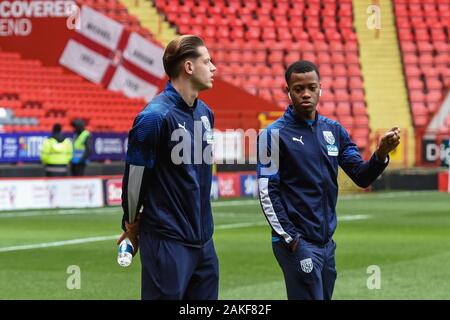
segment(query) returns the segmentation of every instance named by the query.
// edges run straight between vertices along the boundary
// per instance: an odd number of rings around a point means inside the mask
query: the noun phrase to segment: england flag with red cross
[[[134,32],[130,32],[122,25],[116,21],[84,5],[81,10],[80,17],[74,36],[69,40],[60,59],[60,64],[77,73],[95,83],[102,84],[110,90],[121,91],[129,97],[144,98],[148,101],[155,95],[165,74],[162,62],[162,58],[164,49],[160,45],[149,40]]]

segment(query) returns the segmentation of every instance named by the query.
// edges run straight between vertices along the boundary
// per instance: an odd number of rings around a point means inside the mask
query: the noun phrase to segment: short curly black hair
[[[309,72],[314,71],[316,72],[319,79],[320,79],[320,76],[318,68],[315,64],[309,61],[305,60],[300,60],[295,62],[289,66],[285,73],[285,79],[288,86],[289,86],[289,81],[292,73],[305,73]]]

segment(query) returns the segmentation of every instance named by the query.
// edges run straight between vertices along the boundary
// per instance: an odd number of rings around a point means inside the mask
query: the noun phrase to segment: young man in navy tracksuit
[[[319,71],[313,63],[306,61],[298,61],[288,68],[285,75],[289,97],[292,102],[284,114],[258,136],[258,181],[260,202],[264,213],[272,229],[272,239],[273,251],[284,275],[288,299],[331,299],[336,278],[334,232],[336,228],[336,205],[338,190],[337,177],[339,165],[346,173],[360,187],[368,187],[383,171],[389,163],[388,153],[395,149],[399,142],[400,129],[392,128],[381,140],[378,148],[368,162],[363,161],[356,146],[351,140],[346,130],[337,122],[319,115],[315,110],[321,94]]]
[[[162,93],[155,97],[136,118],[129,134],[126,167],[123,180],[122,205],[124,212],[122,223],[123,233],[119,239],[118,244],[127,236],[135,248],[134,255],[140,245],[142,269],[141,290],[142,299],[218,299],[218,262],[212,238],[213,224],[210,200],[210,192],[212,176],[211,158],[212,142],[213,114],[206,104],[197,98],[199,91],[211,88],[216,67],[212,63],[207,48],[200,38],[190,35],[185,35],[177,38],[168,44],[163,56],[164,68],[170,80]]]

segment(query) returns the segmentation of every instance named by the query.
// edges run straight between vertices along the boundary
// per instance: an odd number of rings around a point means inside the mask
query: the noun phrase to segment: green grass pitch
[[[334,237],[337,243],[336,259],[338,275],[333,299],[450,299],[450,212],[450,195],[436,192],[390,192],[386,193],[370,193],[352,196],[341,196],[338,205],[338,227]],[[121,210],[117,207],[93,209],[41,210],[13,212],[0,212],[0,299],[140,299],[140,263],[138,255],[129,268],[120,268],[117,263],[117,247],[113,238],[120,233]],[[286,299],[283,277],[272,252],[270,230],[257,201],[250,199],[213,202],[216,229],[214,238],[220,265],[220,299]],[[381,273],[381,288],[371,290],[367,288],[367,268],[372,265],[379,266]],[[67,268],[73,264],[80,268],[81,288],[69,290],[66,285],[68,277]]]

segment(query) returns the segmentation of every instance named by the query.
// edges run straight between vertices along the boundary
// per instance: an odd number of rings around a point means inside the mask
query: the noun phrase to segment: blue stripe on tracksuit
[[[273,241],[274,253],[284,273],[288,292],[288,298],[297,299],[316,299],[331,298],[335,278],[334,255],[334,243],[332,238],[336,228],[336,205],[338,190],[337,176],[339,165],[357,185],[364,188],[369,186],[383,171],[388,164],[378,160],[375,154],[366,163],[362,159],[356,146],[351,140],[345,129],[337,122],[316,114],[316,118],[312,124],[297,119],[290,105],[282,116],[258,135],[258,163],[257,168],[260,202],[266,218],[272,228],[272,235],[282,241]],[[309,260],[311,257],[313,267],[311,273],[295,274],[301,271],[301,260],[305,269],[308,270]],[[300,238],[296,252],[291,252],[288,245]]]

